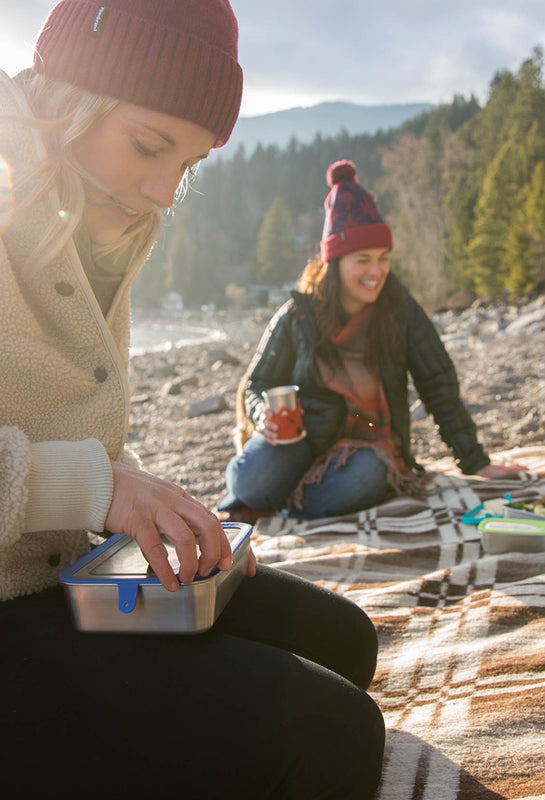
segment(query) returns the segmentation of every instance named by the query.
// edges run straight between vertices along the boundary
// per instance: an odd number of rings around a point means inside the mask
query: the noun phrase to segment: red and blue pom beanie
[[[375,197],[357,182],[356,167],[352,161],[342,160],[330,164],[326,174],[327,182],[331,189],[324,202],[325,218],[320,248],[323,263],[355,251],[372,248],[381,248],[392,250],[393,244],[391,229],[382,219],[377,209]]]

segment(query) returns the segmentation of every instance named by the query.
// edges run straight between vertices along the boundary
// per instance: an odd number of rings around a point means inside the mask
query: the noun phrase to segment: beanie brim
[[[227,143],[237,119],[241,103],[243,78],[241,67],[231,54],[196,36],[151,20],[135,17],[121,8],[102,6],[103,17],[98,16],[96,3],[65,0],[53,9],[37,41],[33,67],[34,72],[78,86],[98,95],[110,97],[188,120],[212,132],[216,137],[215,148]]]
[[[354,227],[332,235],[320,242],[321,261],[324,263],[356,251],[374,248],[393,249],[393,240],[390,227],[383,222]]]

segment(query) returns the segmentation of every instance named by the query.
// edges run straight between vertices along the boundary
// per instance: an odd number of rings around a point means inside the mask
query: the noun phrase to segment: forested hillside
[[[134,289],[135,303],[153,306],[168,289],[178,289],[187,305],[210,303],[222,304],[240,288],[255,284],[271,286],[295,279],[307,259],[317,252],[323,218],[323,201],[328,190],[324,175],[330,162],[344,157],[355,161],[360,182],[373,192],[394,233],[394,264],[398,273],[422,301],[432,308],[481,296],[518,295],[545,288],[545,87],[543,73],[543,52],[538,47],[516,73],[500,72],[491,81],[487,102],[481,107],[475,98],[454,97],[453,102],[426,113],[392,131],[354,136],[345,133],[333,138],[316,137],[312,143],[303,145],[294,138],[285,149],[258,146],[251,154],[241,148],[228,160],[218,151],[205,163],[184,201],[167,220],[165,229]]]

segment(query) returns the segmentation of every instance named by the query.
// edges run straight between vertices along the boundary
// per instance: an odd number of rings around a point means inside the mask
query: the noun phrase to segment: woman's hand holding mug
[[[259,412],[258,430],[270,444],[290,444],[298,441],[306,435],[302,420],[303,411],[298,395],[299,386],[294,385],[288,385],[271,388],[263,392],[265,402]]]

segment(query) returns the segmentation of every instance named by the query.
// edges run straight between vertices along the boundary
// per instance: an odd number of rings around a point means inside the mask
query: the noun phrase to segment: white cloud
[[[530,19],[526,18],[519,12],[502,9],[489,9],[483,13],[482,24],[482,37],[490,43],[506,51],[517,52],[521,41],[533,40],[540,33],[536,31]],[[541,25],[541,35],[543,35],[544,26]]]
[[[532,0],[485,0],[477,4],[472,0],[460,0],[456,3],[443,0],[385,0],[381,3],[313,1],[312,5],[280,0],[265,7],[254,0],[231,0],[241,23],[241,59],[246,72],[245,109],[265,103],[262,86],[266,87],[272,104],[278,96],[274,88],[290,87],[284,106],[294,105],[293,96],[295,91],[315,102],[334,98],[366,103],[421,101],[449,102],[455,94],[484,96],[495,71],[506,69],[516,70],[522,61],[530,56],[535,44],[545,44],[545,2]]]
[[[265,4],[255,0],[231,0],[240,26],[240,59],[245,71],[244,114],[250,114],[338,99],[361,103],[384,103],[417,101],[449,102],[455,94],[485,96],[490,82],[496,72],[505,69],[516,71],[537,44],[545,45],[545,2],[541,0],[420,0],[383,0],[371,3],[364,0],[313,0],[309,3],[298,0],[277,0]],[[12,74],[32,62],[32,43],[54,0],[16,0],[3,10],[0,31],[0,67]]]

